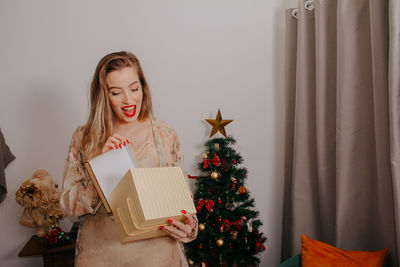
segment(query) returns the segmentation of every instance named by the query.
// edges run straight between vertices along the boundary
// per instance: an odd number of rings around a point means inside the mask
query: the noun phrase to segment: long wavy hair
[[[141,65],[138,59],[134,54],[124,51],[109,54],[103,57],[97,65],[91,85],[90,92],[90,114],[87,122],[83,127],[83,135],[82,146],[84,159],[88,160],[99,154],[108,137],[112,135],[114,131],[114,123],[115,117],[108,98],[108,90],[106,82],[106,77],[108,73],[122,69],[126,67],[132,67],[136,69],[143,92],[143,96],[141,108],[138,118],[139,121],[143,121],[152,115],[152,102],[149,87],[144,75]]]

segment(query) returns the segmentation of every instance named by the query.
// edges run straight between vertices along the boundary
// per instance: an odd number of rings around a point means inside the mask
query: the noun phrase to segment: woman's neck
[[[115,123],[114,128],[114,133],[116,133],[122,136],[128,138],[132,143],[133,141],[134,146],[137,145],[141,144],[147,137],[148,136],[151,124],[151,120],[152,119],[148,118],[140,122],[139,120],[138,120],[131,123]]]

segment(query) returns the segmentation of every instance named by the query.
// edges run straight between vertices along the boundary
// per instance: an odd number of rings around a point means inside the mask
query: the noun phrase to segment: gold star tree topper
[[[220,109],[218,109],[218,112],[215,120],[207,119],[205,119],[207,122],[213,126],[210,136],[210,138],[215,134],[218,132],[222,134],[222,135],[226,137],[225,126],[234,120],[222,120]]]

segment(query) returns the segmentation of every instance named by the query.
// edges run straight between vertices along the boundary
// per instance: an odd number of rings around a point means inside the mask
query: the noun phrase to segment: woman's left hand
[[[165,232],[169,234],[172,237],[184,243],[190,242],[196,239],[198,230],[198,224],[197,217],[193,216],[185,211],[186,210],[182,210],[183,215],[186,217],[186,222],[184,223],[181,222],[173,219],[169,219],[168,222],[169,222],[171,226],[165,225],[167,226],[161,226],[160,229]]]

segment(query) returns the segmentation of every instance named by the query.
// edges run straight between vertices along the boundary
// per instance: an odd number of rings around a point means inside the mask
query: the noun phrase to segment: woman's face
[[[136,121],[140,113],[143,96],[143,92],[136,69],[137,68],[131,67],[125,67],[123,69],[111,72],[106,75],[106,82],[108,90],[108,98],[115,116],[116,122],[121,123],[130,123]]]

